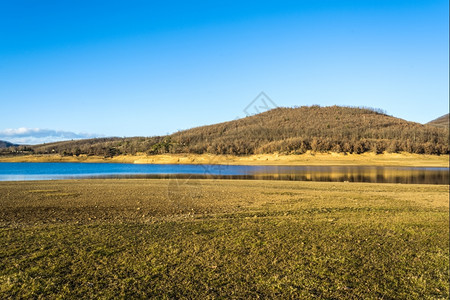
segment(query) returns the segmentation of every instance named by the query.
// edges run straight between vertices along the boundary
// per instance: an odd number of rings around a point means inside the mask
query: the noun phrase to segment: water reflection
[[[97,178],[130,179],[134,178],[147,179],[167,179],[171,178],[186,179],[242,179],[265,180],[309,181],[340,182],[356,182],[379,183],[425,184],[432,184],[445,185],[449,184],[449,178],[448,171],[441,172],[425,171],[418,172],[412,171],[405,171],[398,174],[390,170],[383,171],[360,173],[305,173],[301,174],[297,173],[282,174],[262,173],[243,175],[220,175],[198,174],[123,174],[107,175],[89,176],[89,178]]]
[[[219,179],[248,179],[271,180],[312,181],[352,182],[389,183],[416,184],[436,184],[445,185],[449,184],[449,168],[399,167],[349,166],[247,166],[225,165],[219,168],[215,165],[144,165],[122,164],[93,164],[71,163],[23,163],[19,164],[9,163],[0,163],[0,181],[47,180],[92,178],[176,178],[185,179],[189,178],[196,179],[210,178]]]
[[[449,168],[428,168],[406,167],[379,167],[357,166],[304,166],[302,167],[276,167],[271,169],[269,173],[265,172],[258,172],[254,174],[255,178],[306,181],[359,182],[384,183],[424,184],[449,184]]]

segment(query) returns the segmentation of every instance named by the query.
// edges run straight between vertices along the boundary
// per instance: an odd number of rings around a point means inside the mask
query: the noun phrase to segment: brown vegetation
[[[316,105],[310,107],[278,108],[256,115],[228,122],[195,128],[160,137],[108,138],[71,141],[25,147],[11,148],[2,151],[3,154],[58,154],[71,156],[90,155],[112,157],[122,154],[133,155],[137,153],[154,154],[176,153],[245,155],[271,153],[300,154],[310,151],[315,152],[360,153],[370,152],[379,153],[385,152],[392,153],[402,152],[439,155],[449,153],[449,129],[415,123],[389,116],[377,109],[333,106],[329,107],[321,107]]]
[[[428,125],[437,126],[435,127],[447,128],[447,130],[450,126],[450,120],[449,113],[427,123]]]

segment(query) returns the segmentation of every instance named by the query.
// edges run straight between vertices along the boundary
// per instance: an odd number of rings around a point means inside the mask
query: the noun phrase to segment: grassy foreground
[[[449,295],[449,186],[308,182],[209,180],[134,180],[83,180],[28,182],[0,182],[0,298],[149,298],[251,298],[394,299],[447,299]]]

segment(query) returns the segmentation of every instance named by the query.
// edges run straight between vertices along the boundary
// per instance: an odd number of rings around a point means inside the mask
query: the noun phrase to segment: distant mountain
[[[31,146],[32,151],[37,154],[56,153],[63,155],[101,155],[107,157],[123,154],[132,154],[141,153],[152,154],[175,153],[202,153],[244,155],[264,153],[273,153],[300,154],[310,150],[314,152],[343,152],[350,153],[377,152],[401,152],[433,154],[449,154],[449,128],[441,128],[412,122],[386,115],[383,111],[375,109],[336,106],[322,107],[316,105],[291,108],[278,108],[255,115],[232,121],[189,129],[165,136],[124,138],[106,138],[69,141]]]
[[[450,127],[449,114],[447,114],[442,116],[427,123],[429,125],[435,126],[437,127],[448,128]]]
[[[0,140],[0,148],[5,148],[14,147],[18,146],[18,145],[5,141]]]

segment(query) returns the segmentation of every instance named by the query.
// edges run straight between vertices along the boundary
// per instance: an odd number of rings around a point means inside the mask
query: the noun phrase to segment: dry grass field
[[[214,180],[141,180],[137,179],[111,180],[89,180],[17,182],[0,182],[0,298],[148,298],[212,298],[389,299],[449,299],[449,187],[444,185],[413,185],[307,182]]]
[[[245,156],[225,155],[199,154],[171,154],[149,155],[142,154],[132,155],[120,155],[110,158],[83,155],[77,156],[63,156],[56,154],[44,155],[0,156],[0,162],[92,162],[97,163],[101,162],[112,163],[162,164],[212,164],[235,165],[288,165],[293,166],[300,165],[352,165],[375,166],[402,166],[425,167],[449,167],[449,155],[432,155],[401,153],[389,153],[379,154],[371,153],[355,154],[333,153],[313,153],[309,150],[307,153],[299,155],[267,154],[249,155]]]

